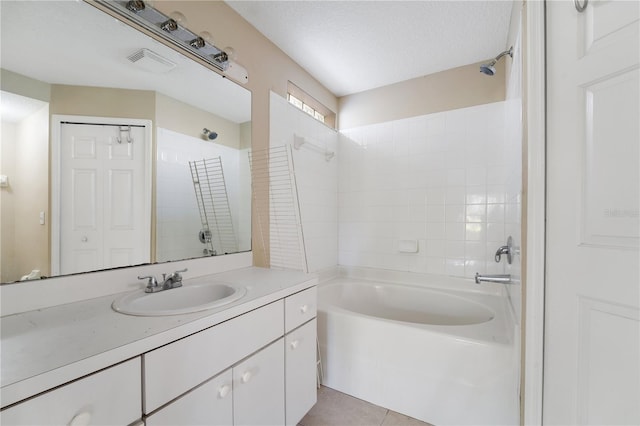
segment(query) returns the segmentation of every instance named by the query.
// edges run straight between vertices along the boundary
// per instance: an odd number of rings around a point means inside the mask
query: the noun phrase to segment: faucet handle
[[[158,285],[157,278],[156,280],[155,276],[139,276],[137,277],[139,280],[148,279],[147,288],[151,288],[159,286]]]
[[[507,244],[503,246],[499,247],[495,254],[494,258],[496,263],[499,263],[501,260],[501,256],[504,254],[508,255],[507,256],[507,263],[510,264],[512,263],[512,259],[513,251],[512,247],[513,243],[513,239],[510,235],[507,240]]]
[[[174,278],[175,281],[180,281],[182,280],[182,276],[180,274],[188,271],[188,268],[183,268],[185,269],[175,271],[171,274]]]

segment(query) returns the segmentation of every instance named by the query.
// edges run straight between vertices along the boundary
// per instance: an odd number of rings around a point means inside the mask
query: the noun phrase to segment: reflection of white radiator
[[[189,162],[195,192],[203,228],[199,235],[201,242],[207,245],[210,254],[222,254],[238,252],[238,244],[234,230],[222,165],[220,156],[212,158]]]
[[[253,201],[258,219],[263,244],[268,236],[271,268],[300,270],[308,273],[308,271],[295,174],[290,144],[263,150],[254,150],[249,152],[249,159],[254,183],[252,187]],[[265,229],[268,222],[268,231]]]

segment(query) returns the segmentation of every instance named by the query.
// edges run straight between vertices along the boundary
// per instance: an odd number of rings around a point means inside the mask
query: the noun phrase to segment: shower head
[[[218,134],[217,133],[206,128],[204,128],[202,134],[202,138],[207,141],[211,141],[217,138]]]
[[[497,61],[494,60],[487,64],[482,64],[480,67],[480,72],[487,75],[491,76],[495,75],[496,71],[494,66]]]
[[[486,64],[482,64],[480,67],[480,72],[487,75],[492,76],[496,73],[495,65],[499,59],[508,54],[513,59],[513,47],[511,47],[507,50],[502,52],[497,56],[490,62]]]

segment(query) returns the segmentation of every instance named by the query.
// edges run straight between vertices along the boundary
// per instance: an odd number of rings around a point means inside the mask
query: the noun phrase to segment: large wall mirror
[[[0,279],[3,283],[136,265],[234,253],[251,250],[251,196],[248,154],[251,144],[251,96],[248,90],[83,1],[1,1],[2,133],[0,143]]]

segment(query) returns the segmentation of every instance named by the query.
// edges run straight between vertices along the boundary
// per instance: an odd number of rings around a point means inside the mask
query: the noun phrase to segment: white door
[[[545,424],[640,424],[640,257],[638,248],[640,239],[640,156],[639,29],[640,1],[599,1],[589,0],[586,10],[580,14],[572,1],[547,1],[547,224],[543,420]]]
[[[145,189],[145,129],[141,126],[130,126],[128,131],[121,131],[124,127],[112,125],[61,123],[60,143],[60,275],[150,262],[150,230],[147,210],[150,196]]]

